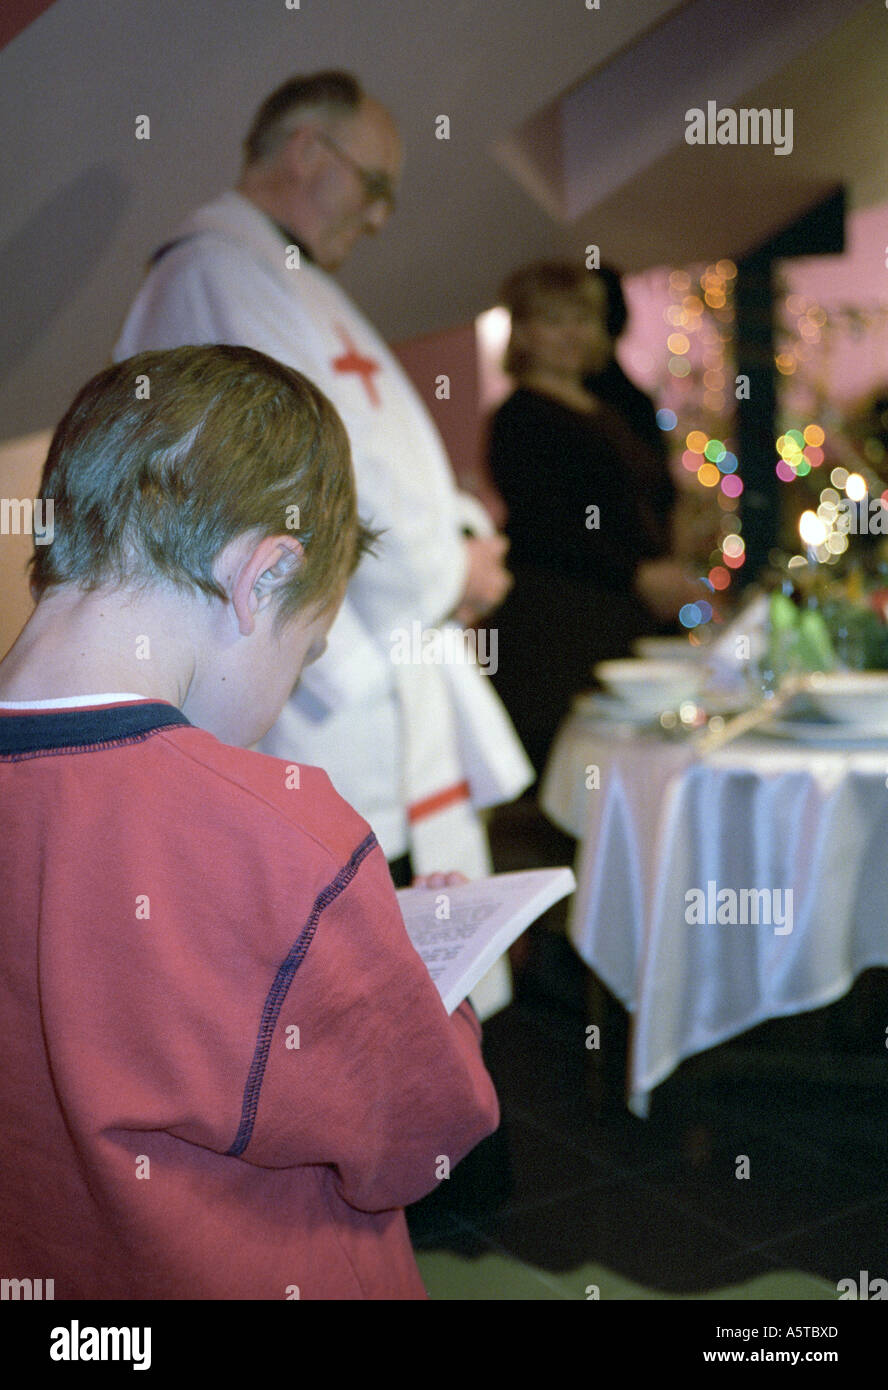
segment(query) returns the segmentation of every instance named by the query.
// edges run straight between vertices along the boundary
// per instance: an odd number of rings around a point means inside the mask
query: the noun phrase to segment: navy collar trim
[[[177,707],[163,702],[147,701],[143,703],[108,706],[90,709],[72,709],[37,711],[0,710],[0,758],[30,756],[70,750],[88,751],[122,742],[138,741],[164,728],[179,726],[190,727],[190,722]]]

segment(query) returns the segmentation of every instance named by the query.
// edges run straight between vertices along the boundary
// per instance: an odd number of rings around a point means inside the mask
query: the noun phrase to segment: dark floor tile
[[[859,1176],[790,1147],[779,1131],[772,1133],[733,1134],[731,1143],[726,1135],[700,1129],[696,1149],[675,1152],[637,1177],[638,1182],[686,1211],[752,1246],[817,1225],[841,1210],[858,1205],[864,1195]],[[872,1183],[869,1193],[881,1196],[884,1189]]]
[[[781,1135],[787,1144],[829,1166],[857,1173],[865,1187],[884,1175],[888,1161],[888,1074],[884,1075],[888,1061],[828,1053],[755,1055],[738,1050],[723,1056],[721,1073],[706,1080],[699,1079],[693,1087],[666,1084],[658,1095],[651,1115],[693,1114],[712,1129],[741,1138],[747,1134]]]
[[[533,1118],[598,1165],[604,1167],[616,1178],[636,1176],[659,1164],[672,1153],[680,1142],[680,1126],[677,1119],[669,1126],[654,1125],[637,1117],[624,1108],[599,1112],[587,1103],[560,1117],[549,1112]]]
[[[555,1201],[600,1183],[612,1181],[613,1173],[610,1165],[600,1163],[569,1142],[564,1135],[514,1117],[507,1121],[505,1131],[509,1148],[510,1166],[513,1180],[511,1194],[501,1208],[501,1213],[512,1213]],[[499,1219],[499,1212],[494,1218],[494,1225]]]
[[[700,1269],[701,1288],[698,1295],[721,1300],[735,1300],[832,1301],[835,1297],[834,1286],[815,1275],[772,1261],[767,1249],[750,1248],[738,1255],[732,1254]],[[774,1321],[768,1316],[764,1321]]]
[[[860,1283],[862,1271],[867,1271],[870,1281],[877,1278],[888,1280],[888,1199],[870,1203],[862,1203],[854,1209],[846,1209],[831,1220],[789,1237],[773,1241],[762,1247],[762,1253],[774,1263],[786,1268],[806,1270],[837,1284],[840,1279],[851,1278]]]
[[[780,1125],[789,1142],[803,1153],[814,1153],[824,1161],[856,1178],[862,1194],[877,1182],[884,1188],[888,1170],[888,1093],[881,1089],[831,1085],[825,1086],[819,1103],[815,1104],[812,1099],[786,1095],[780,1110]]]
[[[502,1123],[498,1130],[475,1147],[432,1192],[406,1210],[408,1228],[415,1248],[457,1248],[450,1245],[454,1223],[459,1227],[463,1222],[486,1223],[512,1196],[515,1184],[510,1136],[508,1123]]]
[[[485,1028],[484,1056],[505,1110],[513,1103],[520,1109],[543,1113],[582,1106],[585,1092],[586,1059],[585,1036],[582,1020],[543,1010],[529,1012],[513,1007],[488,1022]]]
[[[558,1278],[590,1264],[663,1295],[704,1295],[760,1277],[781,1276],[766,1285],[787,1288],[795,1270],[817,1297],[817,1278],[832,1282],[868,1268],[872,1277],[888,1277],[888,1199],[883,1197],[888,1145],[888,1091],[882,1074],[888,1063],[879,1011],[871,1003],[885,994],[885,972],[877,973],[845,1002],[798,1018],[775,1020],[685,1063],[654,1092],[648,1121],[628,1113],[621,1095],[621,1071],[610,1055],[605,1100],[589,1086],[595,1060],[586,1049],[586,973],[563,938],[542,928],[528,946],[515,1004],[485,1024],[485,1055],[503,1105],[512,1187],[506,1198],[461,1215],[483,1242]],[[735,1177],[739,1154],[750,1157],[750,1179]],[[458,1221],[444,1239],[467,1239]]]
[[[742,1245],[665,1201],[659,1195],[628,1182],[612,1182],[595,1185],[553,1201],[515,1211],[505,1210],[482,1232],[487,1238],[523,1262],[559,1274],[589,1263],[598,1264],[646,1287],[675,1292],[696,1292],[702,1287],[700,1270],[725,1258],[726,1251],[742,1255]],[[761,1267],[771,1267],[765,1259]]]
[[[428,1222],[423,1226],[411,1225],[410,1230],[412,1246],[416,1252],[425,1252],[444,1250],[468,1259],[475,1259],[490,1252],[490,1245],[480,1232],[469,1223],[459,1218],[443,1216],[435,1223]]]

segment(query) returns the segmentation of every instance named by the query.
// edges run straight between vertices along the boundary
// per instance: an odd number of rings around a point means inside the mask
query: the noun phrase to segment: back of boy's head
[[[329,609],[373,537],[360,523],[347,436],[333,405],[305,376],[252,349],[232,346],[195,346],[141,353],[101,372],[82,389],[54,433],[43,474],[40,495],[53,503],[54,541],[36,549],[31,564],[32,591],[38,599],[53,586],[146,588],[163,583],[225,599],[225,592],[213,573],[214,560],[229,542],[249,532],[257,538],[286,533],[301,541],[305,558],[279,593],[276,618],[282,622],[304,609]]]

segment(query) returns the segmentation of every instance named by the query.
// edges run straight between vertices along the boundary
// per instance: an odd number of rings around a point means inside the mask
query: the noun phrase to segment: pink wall
[[[862,398],[888,387],[888,202],[879,206],[851,211],[846,222],[846,252],[839,256],[801,258],[781,263],[787,292],[818,303],[829,317],[804,373],[808,383],[788,381],[791,396],[800,396],[799,405],[803,410],[804,383],[841,411],[850,408]],[[787,311],[783,318],[790,330],[796,319]]]
[[[474,322],[405,341],[394,346],[394,351],[429,410],[441,434],[457,479],[464,489],[476,495],[488,508],[496,521],[500,520],[498,502],[487,477],[485,459],[485,423],[479,402],[479,367]],[[436,380],[442,376],[449,377],[449,399],[439,399],[436,393]]]
[[[888,384],[888,202],[875,207],[852,210],[846,220],[846,251],[839,256],[801,257],[781,262],[779,268],[786,293],[820,304],[833,321],[824,332],[797,382],[784,378],[780,388],[792,399],[803,394],[804,379],[821,391],[840,412],[868,393]],[[630,310],[630,327],[620,345],[620,356],[629,375],[656,395],[664,386],[666,360],[663,309],[669,301],[663,268],[628,277],[623,284]],[[849,311],[857,311],[860,321],[850,329],[846,326]],[[790,330],[795,320],[785,310],[781,317]]]

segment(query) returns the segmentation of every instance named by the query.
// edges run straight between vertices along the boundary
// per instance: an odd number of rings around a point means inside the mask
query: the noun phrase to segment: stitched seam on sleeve
[[[235,1139],[227,1152],[228,1156],[241,1156],[251,1139],[271,1043],[282,1006],[294,976],[305,957],[323,912],[342,892],[353,879],[361,863],[377,844],[375,836],[371,831],[357,847],[346,864],[316,898],[308,919],[277,973],[265,1001],[252,1061],[245,1085],[240,1124]]]

